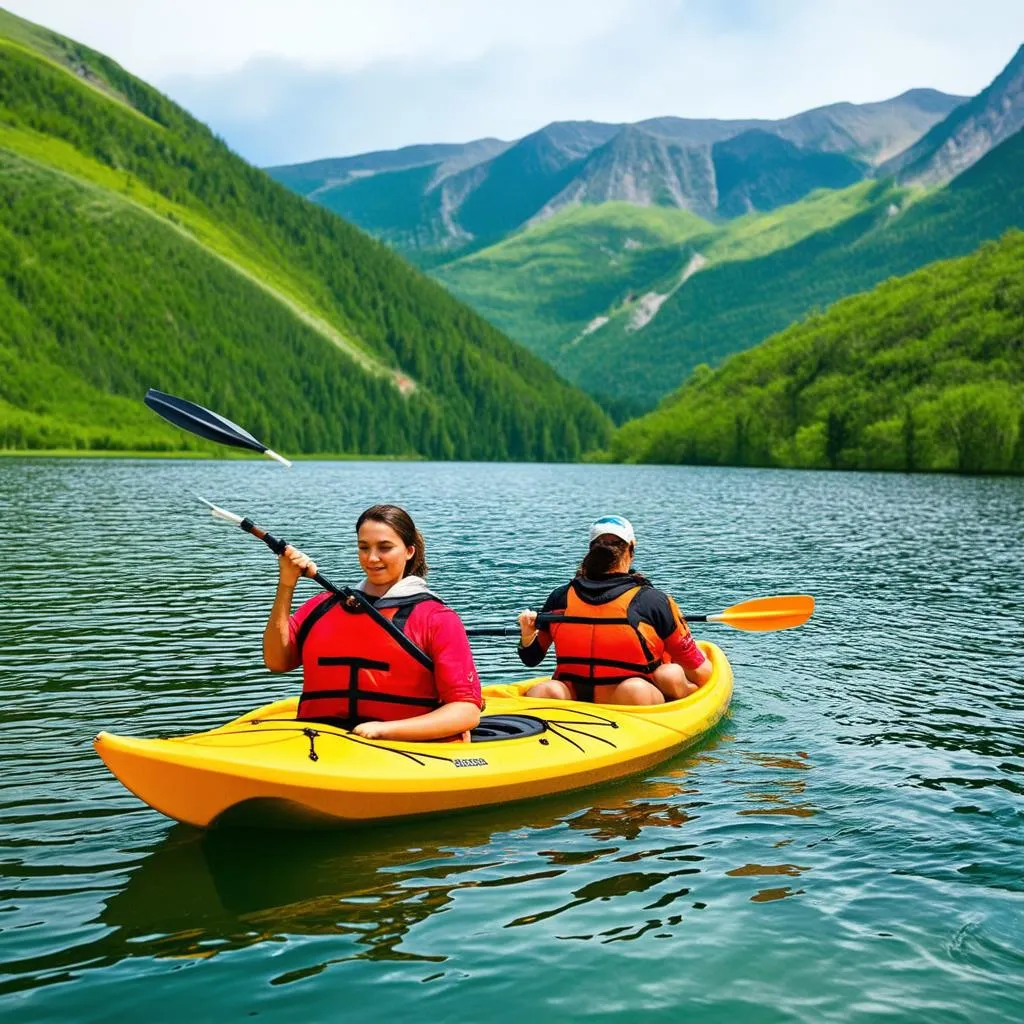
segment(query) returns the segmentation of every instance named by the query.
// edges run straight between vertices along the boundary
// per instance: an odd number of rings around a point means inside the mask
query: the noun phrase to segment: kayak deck
[[[168,817],[199,827],[246,824],[303,827],[355,825],[471,809],[584,788],[646,770],[693,743],[710,730],[727,711],[732,691],[732,670],[723,652],[714,644],[700,642],[715,669],[710,681],[686,699],[645,708],[528,698],[522,694],[539,680],[485,687],[486,708],[480,725],[512,715],[528,719],[528,735],[481,742],[431,742],[371,741],[330,725],[296,720],[297,697],[275,702],[208,732],[168,739],[139,739],[100,732],[93,744],[111,772],[136,796]]]

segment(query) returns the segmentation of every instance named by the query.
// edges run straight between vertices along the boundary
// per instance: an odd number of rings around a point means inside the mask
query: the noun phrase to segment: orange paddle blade
[[[814,609],[814,598],[807,595],[787,595],[753,599],[732,606],[719,613],[707,617],[707,621],[720,622],[745,631],[773,631],[786,629],[801,625],[808,620]]]

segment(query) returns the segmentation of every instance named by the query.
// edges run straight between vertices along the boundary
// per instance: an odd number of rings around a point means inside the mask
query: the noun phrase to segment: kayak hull
[[[521,695],[538,680],[484,688],[487,704],[482,724],[493,716],[526,716],[534,734],[486,742],[417,743],[367,740],[326,724],[296,721],[297,698],[278,701],[210,731],[171,739],[141,739],[100,732],[93,744],[110,771],[136,796],[166,816],[201,828],[235,826],[311,828],[351,826],[457,812],[577,790],[643,772],[694,743],[714,727],[728,709],[733,683],[731,666],[717,645],[701,642],[715,669],[711,681],[685,700],[644,708],[533,699]]]

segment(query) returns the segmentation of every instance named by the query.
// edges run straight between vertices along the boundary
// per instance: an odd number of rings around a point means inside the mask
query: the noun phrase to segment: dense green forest
[[[176,391],[250,426],[280,450],[412,454],[434,457],[570,459],[608,438],[609,421],[592,401],[560,380],[552,370],[385,248],[329,212],[309,204],[236,156],[202,124],[99,53],[0,13],[0,447],[180,447],[191,442],[146,415],[137,401],[148,385]]]
[[[652,401],[680,383],[697,364],[720,362],[725,356],[751,347],[809,313],[824,309],[839,298],[866,290],[892,276],[905,274],[934,260],[963,255],[1010,228],[1024,226],[1024,133],[1017,133],[944,188],[907,205],[902,192],[886,182],[877,183],[866,207],[842,222],[759,259],[724,262],[701,271],[665,301],[654,318],[639,331],[629,331],[627,318],[618,317],[577,345],[566,347],[555,360],[561,372],[593,394],[608,393]]]
[[[621,428],[614,437],[610,455],[618,461],[982,473],[1024,473],[1024,233],[1012,230],[998,242],[989,242],[967,257],[935,264],[835,304],[828,312],[793,326],[754,349],[732,356],[717,372],[702,366],[656,411]]]

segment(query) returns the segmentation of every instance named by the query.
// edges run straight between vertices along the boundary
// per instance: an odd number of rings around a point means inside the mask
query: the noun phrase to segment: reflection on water
[[[427,1019],[519,1021],[527,1005],[543,1016],[710,1020],[1019,1019],[1024,1000],[1021,920],[1024,758],[1024,625],[1010,610],[1024,607],[1024,486],[1021,482],[665,468],[304,464],[288,475],[253,463],[55,463],[27,460],[0,464],[0,521],[8,557],[0,590],[0,671],[6,729],[0,755],[0,1006],[6,1020],[109,1020],[111,1006],[130,1019],[335,1017],[341,1000],[367,1021],[407,1014],[411,997]],[[355,578],[350,525],[362,507],[385,498],[410,506],[429,539],[432,585],[472,622],[509,621],[572,572],[584,527],[617,494],[640,533],[641,568],[699,612],[761,593],[810,591],[819,611],[806,629],[774,635],[707,632],[726,647],[737,674],[734,714],[705,745],[653,773],[611,787],[466,816],[332,835],[194,831],[165,821],[117,786],[88,745],[100,727],[144,735],[201,730],[294,690],[295,680],[271,677],[258,665],[259,632],[273,593],[273,562],[260,546],[193,513],[186,496],[197,491],[250,512],[315,553],[330,577]],[[481,640],[477,660],[487,683],[523,674],[508,646]],[[520,527],[543,507],[545,542],[524,541]]]

